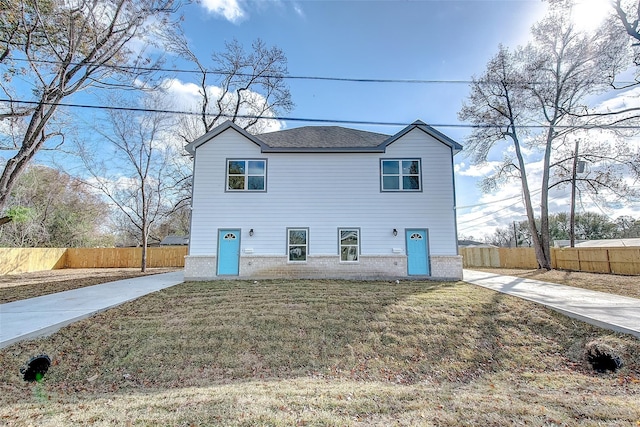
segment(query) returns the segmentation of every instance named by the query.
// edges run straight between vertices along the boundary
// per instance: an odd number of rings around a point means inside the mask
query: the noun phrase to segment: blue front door
[[[408,263],[408,275],[429,275],[428,246],[427,232],[423,229],[408,229],[406,232],[406,243]]]
[[[233,230],[225,229],[223,230],[219,230],[218,245],[217,275],[239,275],[240,238],[240,230]]]

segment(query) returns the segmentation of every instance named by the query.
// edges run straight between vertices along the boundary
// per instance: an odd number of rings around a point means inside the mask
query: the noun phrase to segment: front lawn
[[[612,333],[568,318],[528,302],[463,283],[406,282],[266,281],[185,283],[139,299],[62,329],[51,337],[20,343],[0,350],[0,423],[15,425],[378,425],[499,426],[519,424],[536,425],[636,425],[640,420],[640,341],[631,336]],[[583,347],[592,339],[609,344],[622,356],[625,366],[616,373],[594,373],[583,359]],[[41,383],[25,383],[18,372],[21,365],[38,353],[47,353],[54,361]]]

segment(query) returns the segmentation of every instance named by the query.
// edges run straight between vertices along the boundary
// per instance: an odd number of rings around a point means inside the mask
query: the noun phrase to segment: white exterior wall
[[[339,265],[338,228],[360,228],[360,263],[364,264],[367,256],[375,256],[380,270],[380,259],[388,259],[390,272],[398,273],[398,257],[405,258],[405,228],[423,228],[429,231],[429,256],[457,257],[451,149],[416,128],[386,148],[386,153],[261,153],[260,147],[232,129],[228,129],[197,149],[194,178],[191,239],[189,255],[202,264],[202,256],[215,257],[217,250],[217,230],[223,228],[241,229],[241,276],[254,269],[248,263],[250,257],[281,256],[286,264],[287,227],[309,228],[308,258],[333,256]],[[380,158],[421,158],[422,192],[380,192]],[[226,161],[230,159],[267,159],[266,192],[225,192]],[[203,272],[194,273],[193,277],[201,277]],[[400,264],[406,273],[404,258]],[[392,234],[393,228],[398,230],[397,237]],[[249,229],[254,229],[254,236],[249,236]],[[437,272],[437,266],[432,265],[432,273]]]

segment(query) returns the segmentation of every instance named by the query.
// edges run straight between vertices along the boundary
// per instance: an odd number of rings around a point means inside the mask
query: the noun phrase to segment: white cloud
[[[496,168],[502,164],[496,161],[491,161],[485,163],[481,165],[467,165],[463,162],[459,163],[454,166],[455,173],[462,176],[477,177],[484,177],[494,173]]]
[[[237,23],[248,17],[242,7],[239,0],[202,0],[202,5],[210,12],[223,17],[233,23]]]
[[[200,109],[201,93],[200,95],[201,88],[196,84],[187,82],[183,82],[177,79],[169,79],[164,82],[164,86],[168,96],[176,110],[198,113]],[[263,133],[281,130],[284,128],[284,122],[273,119],[268,119],[268,117],[275,117],[274,112],[268,111],[262,115],[266,118],[262,122],[260,128]],[[251,98],[253,104],[262,106],[266,101],[262,95],[256,92],[245,91],[243,96]],[[206,88],[210,100],[217,100],[223,92],[219,87],[211,85]],[[235,106],[235,95],[230,94],[223,100],[223,104],[231,106]],[[256,114],[257,112],[245,106],[240,109],[239,114],[251,116]],[[242,126],[241,120],[237,123]],[[215,101],[211,102],[215,106]]]
[[[305,18],[306,16],[302,7],[299,3],[295,2],[293,2],[292,5],[296,14],[302,18]]]
[[[207,9],[207,11],[216,15],[224,18],[233,23],[238,23],[249,18],[248,10],[250,6],[255,13],[265,13],[270,9],[276,8],[280,11],[289,9],[289,6],[297,16],[304,19],[306,16],[303,8],[300,2],[287,0],[273,0],[267,1],[263,0],[250,2],[246,0],[201,0],[200,4]]]
[[[596,111],[602,112],[606,112],[622,110],[629,108],[636,108],[640,107],[640,87],[636,87],[620,93],[616,92],[616,96],[613,97],[602,102],[596,107]]]

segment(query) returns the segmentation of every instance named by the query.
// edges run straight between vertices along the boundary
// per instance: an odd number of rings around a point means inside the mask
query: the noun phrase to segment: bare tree
[[[168,26],[166,21],[175,10],[177,0],[2,0],[3,11],[0,23],[0,71],[3,75],[0,91],[5,99],[0,105],[0,116],[10,127],[10,134],[0,142],[0,149],[15,150],[16,154],[7,161],[0,175],[0,211],[4,209],[9,195],[18,177],[35,155],[48,142],[54,141],[59,144],[64,141],[64,133],[55,124],[63,100],[90,87],[132,87],[132,77],[142,73],[141,64],[149,67],[148,57],[143,52],[131,48],[131,41],[146,39],[156,26]]]
[[[211,54],[211,62],[209,66],[194,54],[189,45],[186,36],[174,38],[166,43],[172,51],[195,65],[198,70],[198,98],[197,115],[181,117],[178,126],[180,136],[185,144],[191,142],[225,121],[230,120],[254,135],[265,131],[274,117],[293,108],[292,97],[285,79],[287,73],[287,59],[283,51],[277,47],[269,47],[261,40],[255,40],[249,52],[236,40],[225,44],[225,50]],[[182,186],[182,205],[188,205],[191,193],[191,163],[187,157],[174,160],[173,171]]]
[[[91,150],[83,149],[81,156],[83,162],[92,179],[88,181],[93,187],[104,193],[120,214],[123,220],[135,229],[142,252],[141,270],[145,271],[147,267],[147,249],[150,233],[155,224],[160,222],[174,210],[175,190],[175,183],[170,179],[168,166],[171,160],[176,154],[168,140],[173,121],[170,115],[152,112],[133,113],[111,109],[107,114],[107,119],[94,129],[100,137],[95,143]],[[158,110],[158,94],[145,97],[145,108]],[[118,100],[110,102],[117,105]]]
[[[623,26],[627,34],[634,39],[634,46],[640,46],[640,1],[636,2],[636,0],[623,2],[622,0],[614,0],[612,3],[617,16],[620,22]],[[637,62],[636,65],[640,65]]]
[[[270,119],[282,112],[290,111],[294,106],[285,78],[287,74],[287,59],[283,51],[277,47],[268,47],[260,38],[253,43],[249,52],[236,40],[226,43],[224,52],[212,53],[212,65],[209,69],[191,50],[185,36],[174,40],[171,47],[176,53],[194,64],[199,69],[199,115],[195,117],[188,117],[183,120],[181,128],[181,135],[185,143],[192,141],[226,120],[230,120],[251,133],[261,133]]]
[[[551,269],[549,222],[549,190],[554,184],[552,180],[554,167],[563,164],[558,157],[558,148],[565,144],[568,136],[589,124],[581,117],[588,111],[587,98],[606,89],[610,81],[609,71],[617,57],[610,55],[605,44],[596,36],[576,32],[568,19],[568,4],[562,3],[555,5],[550,14],[532,28],[533,41],[513,53],[501,46],[497,55],[488,63],[486,72],[482,77],[473,81],[471,94],[459,114],[460,119],[473,123],[476,127],[468,138],[468,149],[472,153],[474,163],[485,163],[492,149],[503,140],[511,145],[513,150],[504,150],[505,156],[501,167],[483,182],[484,190],[492,190],[512,179],[519,180],[535,253],[540,268]],[[526,161],[522,148],[527,148],[539,154],[542,168],[539,204],[535,205],[532,200]],[[534,220],[536,216],[540,218],[539,226]],[[534,207],[538,207],[538,216]]]

